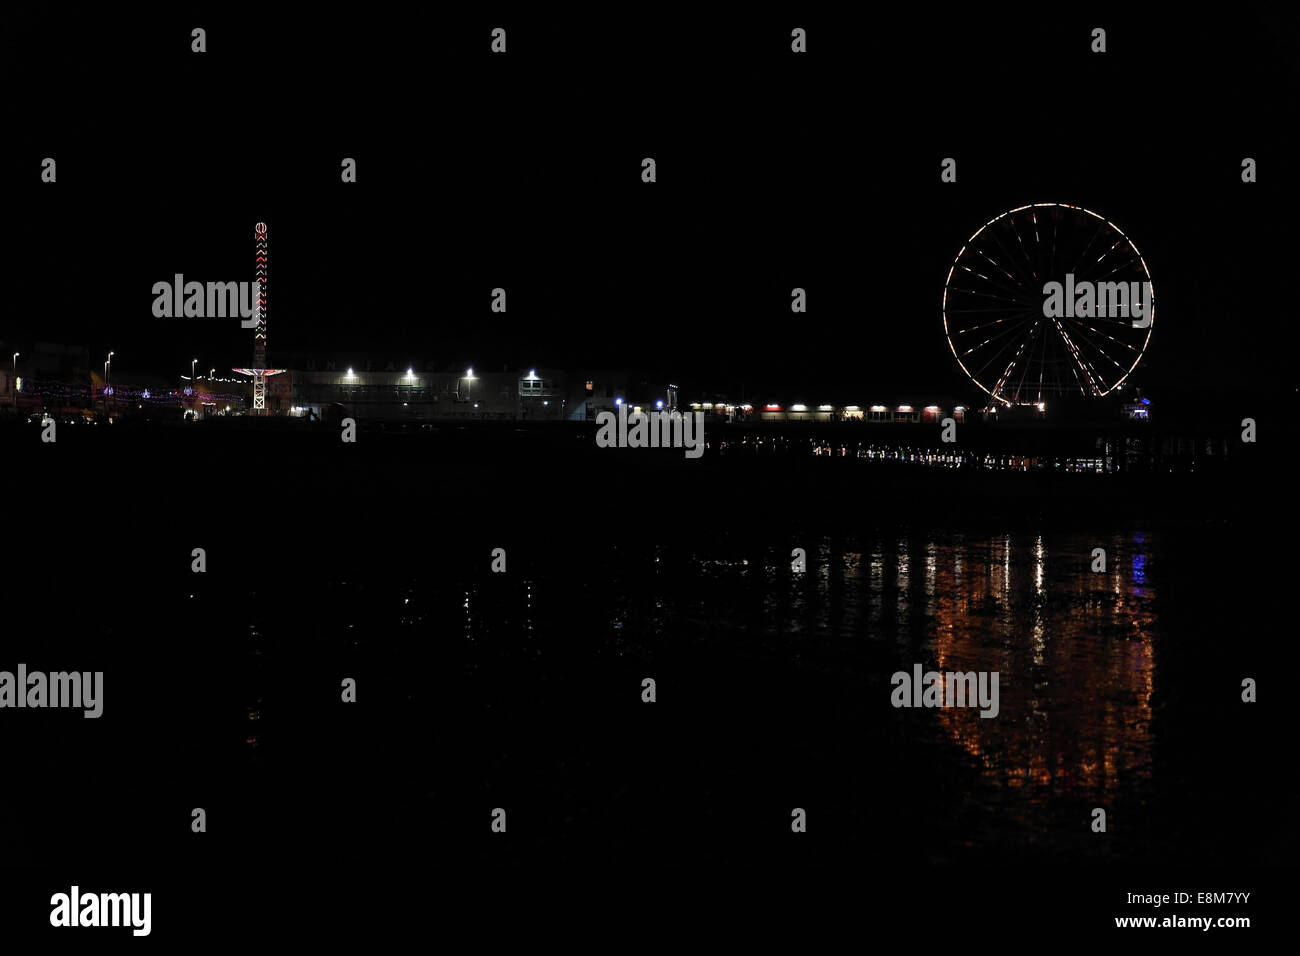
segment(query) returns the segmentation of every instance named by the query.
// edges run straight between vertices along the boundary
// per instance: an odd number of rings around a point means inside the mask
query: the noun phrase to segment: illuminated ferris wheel
[[[1133,242],[1107,218],[1081,207],[1054,202],[1020,206],[996,217],[976,231],[957,254],[945,283],[942,310],[949,345],[962,370],[998,405],[1041,405],[1055,395],[1103,396],[1120,387],[1141,361],[1154,327],[1154,291],[1146,264]],[[1142,295],[1146,312],[1126,311],[1131,293],[1134,305]]]

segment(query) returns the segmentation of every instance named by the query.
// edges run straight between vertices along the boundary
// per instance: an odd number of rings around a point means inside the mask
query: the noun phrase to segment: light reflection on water
[[[723,618],[734,629],[758,627],[764,644],[818,635],[841,648],[829,656],[850,668],[863,666],[852,650],[862,640],[882,647],[897,669],[909,670],[913,663],[944,671],[998,671],[1000,716],[982,719],[976,707],[909,711],[909,728],[937,724],[953,752],[938,759],[974,764],[985,801],[998,805],[1001,825],[1044,829],[1050,825],[1040,805],[1074,798],[1112,806],[1125,795],[1147,791],[1152,773],[1151,696],[1155,678],[1156,593],[1147,578],[1148,536],[1140,534],[1102,539],[1108,558],[1107,573],[1091,571],[1094,538],[1033,535],[902,537],[857,546],[824,538],[808,546],[809,572],[803,581],[780,566],[780,552],[773,550],[763,568],[762,616],[747,619],[742,608],[744,567],[737,562],[696,559],[691,572],[712,583]]]
[[[863,805],[854,781],[874,782],[889,795],[866,797],[887,813],[900,801],[934,800],[933,809],[915,810],[949,835],[936,835],[928,852],[941,859],[950,847],[1001,847],[1007,839],[1089,853],[1111,853],[1088,838],[1086,807],[1114,807],[1128,821],[1154,799],[1152,690],[1157,684],[1155,643],[1165,639],[1150,556],[1162,554],[1155,533],[1091,536],[1031,531],[995,534],[923,532],[876,535],[802,535],[782,541],[720,534],[703,544],[666,541],[594,545],[579,564],[539,565],[520,575],[488,575],[469,581],[430,574],[384,598],[386,585],[340,589],[341,608],[325,628],[355,617],[383,629],[378,602],[388,602],[401,640],[375,647],[376,672],[398,680],[427,707],[437,703],[419,677],[426,670],[442,675],[438,688],[454,688],[456,709],[491,705],[503,735],[534,727],[545,743],[525,751],[542,763],[572,733],[566,720],[592,720],[602,734],[613,702],[580,703],[590,694],[618,696],[620,682],[654,673],[673,704],[654,725],[671,740],[673,779],[719,781],[745,795],[750,767],[769,768],[775,759],[792,780],[816,774],[823,799]],[[998,671],[999,716],[981,719],[978,707],[894,710],[889,706],[891,673],[918,665],[929,671]],[[554,716],[568,690],[581,717]],[[620,730],[612,729],[600,759],[619,753]],[[790,567],[794,547],[806,552],[807,568],[801,575]],[[1094,547],[1106,549],[1106,571],[1091,571]]]
[[[771,850],[761,834],[781,831],[790,806],[813,807],[843,851],[942,863],[1177,861],[1287,858],[1287,843],[1271,841],[1269,780],[1285,733],[1263,708],[1240,703],[1240,681],[1277,653],[1271,623],[1289,610],[1289,591],[1244,562],[1207,563],[1204,554],[1241,554],[1239,528],[1160,527],[1142,531],[1077,532],[1023,522],[1016,530],[830,530],[719,528],[706,534],[665,526],[639,536],[618,532],[569,547],[511,548],[509,574],[445,561],[386,566],[334,578],[328,602],[223,598],[210,609],[248,646],[245,706],[258,708],[260,751],[273,768],[326,766],[329,747],[352,746],[365,755],[380,741],[385,755],[439,753],[439,760],[373,760],[394,801],[433,791],[459,798],[466,779],[482,793],[526,793],[546,840],[568,839],[575,807],[607,807],[590,825],[590,847],[603,847],[611,833],[629,841],[676,841],[686,856],[707,845],[714,859]],[[999,673],[997,718],[980,718],[978,708],[893,708],[890,675],[913,668]],[[369,690],[365,705],[336,716],[337,682],[344,673]],[[1090,809],[1105,806],[1111,829],[1102,839],[1089,830]],[[659,700],[649,709],[640,695],[647,676],[657,681]],[[791,570],[793,548],[806,551],[807,571]],[[1093,548],[1105,549],[1106,569],[1093,572]]]

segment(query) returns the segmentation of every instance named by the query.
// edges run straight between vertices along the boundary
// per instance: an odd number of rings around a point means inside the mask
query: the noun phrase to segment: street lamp
[[[16,373],[16,362],[21,352],[13,352],[13,379],[11,383],[11,391],[13,395],[14,405],[15,411],[17,408],[17,387],[16,382],[17,378]]]
[[[467,388],[467,396],[466,401],[472,401],[472,383],[474,379],[473,368],[469,367],[466,372]]]
[[[191,377],[193,381],[195,373],[195,369],[197,362],[197,358],[192,360]]]

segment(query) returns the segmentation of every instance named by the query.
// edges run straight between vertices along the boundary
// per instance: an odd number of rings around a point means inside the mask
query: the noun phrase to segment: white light
[[[1040,401],[1037,405],[1037,409],[1041,412],[1045,411],[1045,403]]]
[[[413,368],[409,368],[405,376],[409,378],[414,378]]]
[[[663,400],[657,400],[656,402],[656,406],[657,410],[662,408],[664,404]]]
[[[820,405],[818,411],[832,411],[834,406],[829,405]]]
[[[870,407],[870,411],[874,413],[883,413],[889,410],[884,406],[874,405]]]
[[[623,402],[622,398],[618,396],[615,400],[616,405],[621,406]]]
[[[349,367],[346,373],[348,377],[352,377],[354,376],[354,372],[352,367]]]
[[[466,377],[469,378],[473,378],[473,368],[469,367],[467,370]]]
[[[806,405],[802,404],[795,404],[791,406],[791,410],[797,412],[802,412],[807,410]]]

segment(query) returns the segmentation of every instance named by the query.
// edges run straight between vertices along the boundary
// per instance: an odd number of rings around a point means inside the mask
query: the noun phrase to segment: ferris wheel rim
[[[1103,390],[1097,390],[1094,382],[1092,397],[1104,397],[1119,389],[1140,365],[1149,346],[1155,325],[1156,305],[1155,285],[1144,257],[1127,233],[1109,218],[1078,204],[1059,202],[1037,202],[1022,204],[997,215],[983,224],[965,241],[952,261],[945,279],[941,307],[945,338],[956,362],[968,379],[992,399],[1006,407],[1035,404],[1031,402],[1011,401],[998,393],[998,386],[991,390],[968,368],[957,351],[948,319],[948,299],[953,276],[967,251],[981,234],[996,223],[1026,209],[1051,208],[1067,209],[1089,215],[1111,230],[1130,248],[1150,290],[1150,310],[1147,316],[1146,334],[1131,365],[1113,382]]]

